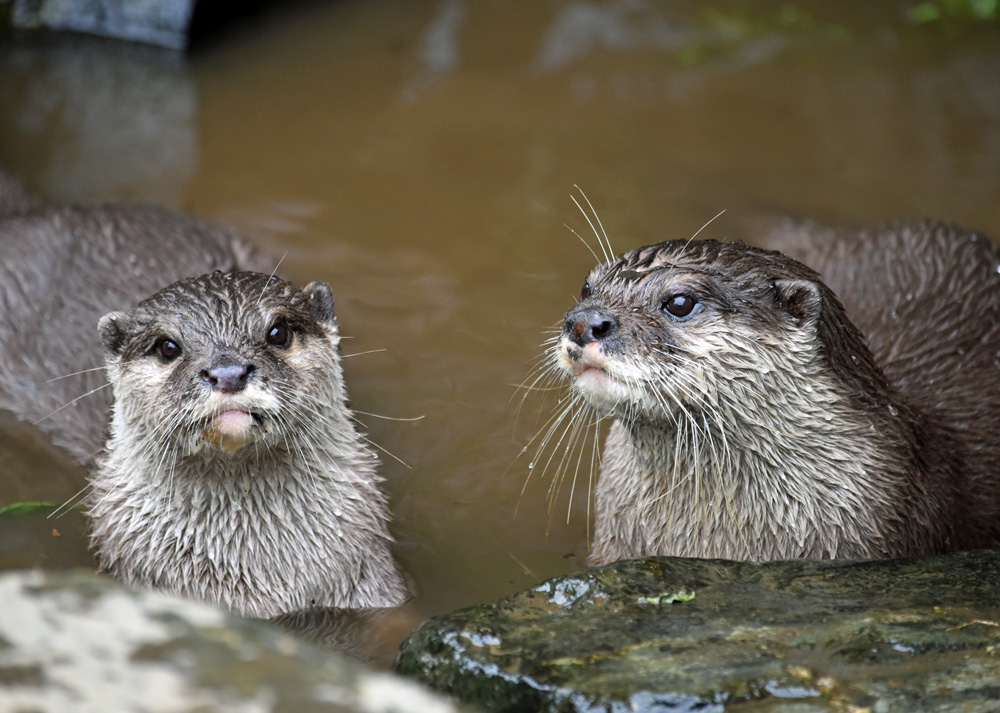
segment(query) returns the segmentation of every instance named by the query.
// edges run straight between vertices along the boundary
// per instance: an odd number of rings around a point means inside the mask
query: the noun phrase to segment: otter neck
[[[907,516],[896,510],[905,506],[906,472],[916,455],[896,406],[852,403],[824,370],[806,373],[785,369],[749,376],[730,368],[731,379],[723,390],[706,383],[666,421],[618,418],[609,437],[609,449],[617,456],[605,462],[604,470],[617,472],[613,479],[603,474],[598,484],[597,527],[617,517],[621,531],[643,543],[646,553],[750,559],[868,556],[867,542],[892,554],[894,544],[884,540],[881,522]],[[620,487],[603,491],[600,483],[611,481]],[[591,558],[601,562],[605,554],[595,550]],[[613,541],[617,534],[604,532]]]
[[[386,505],[373,459],[345,420],[340,429],[330,425],[331,438],[323,446],[249,445],[231,455],[214,448],[183,456],[178,448],[160,460],[143,450],[141,439],[112,436],[94,481],[91,497],[92,539],[104,569],[128,582],[149,583],[163,590],[183,592],[259,617],[314,606],[392,606],[405,598],[405,589],[392,564],[388,534],[365,538],[350,537],[353,531],[380,533]]]

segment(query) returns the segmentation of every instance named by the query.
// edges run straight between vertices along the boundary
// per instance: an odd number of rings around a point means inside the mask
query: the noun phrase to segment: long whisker
[[[342,354],[341,357],[345,359],[347,358],[364,355],[385,352],[389,350],[382,348],[377,349],[373,349],[361,352],[346,354]]]
[[[564,222],[564,226],[584,244],[597,262],[601,262],[600,258],[587,241],[574,229],[568,224]]]
[[[722,215],[727,211],[724,209],[708,221],[700,228],[688,239],[687,244],[690,244],[701,232]]]
[[[607,248],[606,257],[606,261],[614,257],[614,252],[609,238],[596,210],[585,193],[579,185],[574,184],[574,187],[579,190],[581,195],[586,202],[599,226],[604,237],[604,243]],[[598,239],[600,240],[600,235],[598,235]]]
[[[576,204],[598,239],[604,258],[604,262],[611,261],[612,255],[608,253],[608,249],[603,242],[600,234],[589,216],[580,204],[575,197],[571,196],[571,200]]]
[[[77,503],[81,501],[86,492],[94,487],[92,483],[89,483],[68,499],[61,505],[50,513],[46,518],[47,519],[54,517],[61,517],[61,513],[75,507]]]
[[[278,269],[285,258],[289,252],[286,251],[279,260],[272,271],[267,280],[266,280],[256,303],[258,306],[263,298],[265,292],[268,285],[270,284],[271,280],[275,275]]]
[[[362,411],[358,409],[353,409],[353,413],[389,421],[410,422],[419,421],[425,418],[425,415],[421,415],[416,417],[393,417]]]
[[[104,366],[96,367],[75,372],[51,378],[41,383],[50,383],[67,378],[80,375],[94,372],[107,370],[109,367],[105,364]]]
[[[89,396],[110,386],[110,383],[105,383],[75,398],[50,412],[49,413],[33,422],[32,425],[37,425],[41,422],[51,417],[64,409]]]

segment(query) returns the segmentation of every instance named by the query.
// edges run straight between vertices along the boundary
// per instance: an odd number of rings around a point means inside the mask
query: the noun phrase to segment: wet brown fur
[[[759,560],[801,557],[875,557],[926,554],[995,544],[1000,534],[1000,274],[1000,250],[988,239],[947,225],[899,224],[861,234],[825,232],[815,226],[798,224],[771,231],[772,244],[795,246],[823,275],[786,256],[738,244],[669,242],[634,250],[595,268],[588,279],[589,294],[567,314],[565,333],[552,352],[559,369],[568,372],[596,358],[615,382],[574,379],[574,391],[583,403],[615,419],[602,456],[591,557],[593,564],[649,553]],[[700,307],[685,319],[673,319],[660,305],[676,293],[695,296]],[[606,324],[610,319],[615,328],[592,344],[577,333],[580,323]]]

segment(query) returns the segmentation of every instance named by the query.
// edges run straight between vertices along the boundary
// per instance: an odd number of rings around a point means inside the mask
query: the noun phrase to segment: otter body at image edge
[[[865,234],[833,234],[806,255],[844,298],[842,302],[815,271],[784,255],[735,243],[674,241],[638,248],[594,268],[551,351],[551,368],[571,378],[571,405],[585,419],[614,418],[602,452],[590,560],[593,565],[648,554],[759,560],[791,558],[857,558],[918,555],[994,545],[1000,537],[1000,300],[1000,249],[987,239],[942,225],[899,224]]]

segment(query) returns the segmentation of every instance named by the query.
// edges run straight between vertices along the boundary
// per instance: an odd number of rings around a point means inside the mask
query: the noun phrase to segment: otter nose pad
[[[237,392],[244,389],[253,370],[253,365],[244,364],[227,361],[223,363],[217,363],[202,371],[202,375],[206,382],[210,384],[213,390],[229,393]]]
[[[599,309],[591,308],[570,310],[565,322],[565,329],[566,333],[572,341],[581,346],[585,346],[590,343],[605,340],[617,331],[617,322]]]

